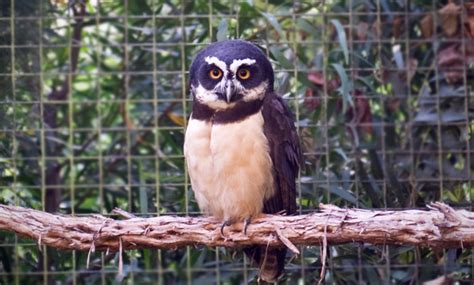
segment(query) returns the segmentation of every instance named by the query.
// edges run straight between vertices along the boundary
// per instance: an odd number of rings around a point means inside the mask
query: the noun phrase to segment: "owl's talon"
[[[224,227],[226,226],[230,226],[231,224],[232,223],[228,220],[225,220],[221,227],[221,235],[224,236]]]
[[[251,222],[251,218],[249,217],[250,218],[246,218],[244,221],[244,235],[247,235],[247,229]]]

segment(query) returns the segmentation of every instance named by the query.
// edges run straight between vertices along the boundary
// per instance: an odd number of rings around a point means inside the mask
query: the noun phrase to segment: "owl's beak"
[[[233,96],[234,96],[235,92],[235,87],[233,82],[229,80],[226,85],[226,99],[228,103],[230,103]]]

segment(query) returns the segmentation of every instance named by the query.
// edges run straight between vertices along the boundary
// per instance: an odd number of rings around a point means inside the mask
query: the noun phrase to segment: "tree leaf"
[[[454,3],[450,2],[442,8],[439,11],[440,16],[441,20],[441,26],[445,34],[450,37],[451,36],[453,36],[458,32],[460,14],[461,10],[461,6],[459,6]]]
[[[216,36],[217,41],[222,41],[227,39],[228,37],[228,22],[226,18],[223,18],[220,22],[218,28]]]
[[[433,15],[430,13],[423,17],[423,18],[420,23],[420,27],[422,34],[423,37],[426,38],[431,38],[433,34]]]
[[[139,189],[140,213],[143,214],[147,214],[148,212],[148,201],[149,199],[146,187],[143,186],[140,186]],[[139,182],[142,185],[144,184],[144,181],[140,181],[142,180],[144,175],[143,174],[144,171],[141,162],[138,162]]]
[[[281,26],[275,16],[269,13],[261,12],[261,13],[275,29],[277,31],[281,38],[285,38],[285,35]]]
[[[405,63],[404,65],[403,55],[401,51],[401,46],[399,45],[395,45],[392,47],[392,51],[396,65],[398,69],[404,69]]]
[[[185,118],[183,116],[170,111],[166,113],[166,116],[173,122],[177,125],[180,126],[184,126],[185,124]]]
[[[300,29],[310,34],[315,38],[316,38],[321,34],[312,24],[305,20],[301,18],[300,17],[297,21],[297,24]]]
[[[329,191],[330,193],[334,194],[347,201],[353,204],[357,204],[357,199],[353,194],[339,186],[333,185],[331,185]]]
[[[354,107],[354,104],[350,93],[352,90],[352,85],[342,65],[337,63],[331,64],[338,74],[341,81],[341,85],[340,86],[337,90],[342,95],[343,99],[343,113],[347,112],[348,105]]]
[[[335,26],[338,36],[338,40],[344,55],[346,65],[349,61],[349,54],[347,42],[347,39],[345,31],[342,25],[339,20],[335,19],[332,19],[330,22]]]
[[[294,67],[292,62],[286,58],[277,46],[272,46],[269,48],[271,53],[274,57],[283,67],[287,69],[291,69]]]

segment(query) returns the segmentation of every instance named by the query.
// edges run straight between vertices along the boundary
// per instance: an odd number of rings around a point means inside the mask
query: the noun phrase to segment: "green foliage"
[[[187,71],[194,54],[207,43],[228,38],[241,38],[258,43],[270,57],[275,68],[277,90],[285,98],[295,114],[305,154],[305,162],[298,184],[298,200],[302,213],[316,210],[319,203],[372,208],[419,208],[432,201],[444,201],[458,207],[470,207],[473,197],[472,172],[474,161],[472,93],[473,28],[474,18],[469,12],[463,17],[441,13],[458,11],[456,4],[418,0],[405,7],[405,1],[332,1],[316,4],[312,1],[101,1],[39,1],[0,1],[0,198],[0,202],[69,214],[108,214],[115,206],[143,216],[170,214],[199,214],[187,177],[182,150],[186,121],[191,108],[187,87]],[[92,253],[90,267],[86,269],[87,253],[38,249],[34,242],[2,232],[0,251],[0,283],[42,283],[116,284],[120,283],[199,284],[219,283],[238,284],[255,279],[256,272],[239,251],[204,248],[190,248],[173,251],[137,250],[124,254],[124,276],[117,276],[118,254]],[[466,250],[440,252],[422,248],[363,245],[330,246],[326,281],[333,284],[380,283],[408,284],[428,281],[448,272],[461,281],[472,280],[472,251]],[[319,247],[301,247],[302,254],[287,265],[286,284],[309,283],[319,278],[321,263]]]

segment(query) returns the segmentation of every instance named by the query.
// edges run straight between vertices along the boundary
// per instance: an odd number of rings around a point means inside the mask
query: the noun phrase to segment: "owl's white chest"
[[[274,188],[273,181],[273,168],[267,140],[263,132],[263,119],[261,111],[239,122],[224,124],[214,124],[208,122],[190,119],[186,132],[184,148],[188,169],[196,199],[202,211],[224,220],[242,220],[246,218],[255,216],[262,212],[264,200],[273,195]]]

